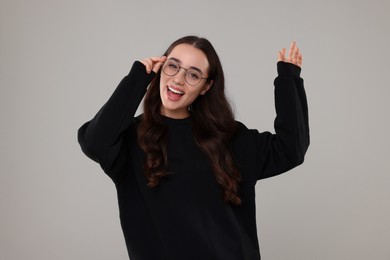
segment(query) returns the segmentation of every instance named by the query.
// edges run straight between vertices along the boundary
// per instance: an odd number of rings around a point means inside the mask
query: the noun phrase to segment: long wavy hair
[[[194,139],[199,148],[206,154],[208,158],[217,182],[222,187],[222,195],[225,202],[230,202],[236,205],[241,205],[241,200],[238,195],[239,187],[241,180],[241,175],[233,163],[233,158],[229,146],[230,140],[235,133],[236,123],[231,107],[226,97],[225,92],[224,74],[220,60],[214,48],[208,40],[194,36],[187,36],[174,41],[163,55],[168,56],[175,47],[180,44],[189,44],[202,51],[206,56],[209,62],[208,83],[213,79],[213,84],[205,95],[199,95],[192,105],[190,110],[193,126],[193,131]],[[167,144],[168,129],[164,123],[161,114],[160,80],[161,76],[161,69],[149,86],[145,97],[143,109],[144,113],[138,129],[138,141],[140,146],[145,153],[144,172],[148,180],[148,187],[156,187],[168,173]]]

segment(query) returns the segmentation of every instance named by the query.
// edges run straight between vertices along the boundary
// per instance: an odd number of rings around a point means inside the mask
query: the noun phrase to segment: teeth
[[[184,92],[176,90],[170,87],[167,88],[174,93],[182,95],[184,94]]]

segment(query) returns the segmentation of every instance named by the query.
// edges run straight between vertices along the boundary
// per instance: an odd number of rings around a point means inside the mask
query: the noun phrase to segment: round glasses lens
[[[190,69],[186,71],[186,74],[185,79],[188,84],[192,85],[196,85],[201,81],[202,77],[202,76],[199,71],[192,69]]]
[[[177,74],[180,69],[180,67],[178,63],[172,60],[167,60],[163,67],[163,72],[168,75],[171,76]]]

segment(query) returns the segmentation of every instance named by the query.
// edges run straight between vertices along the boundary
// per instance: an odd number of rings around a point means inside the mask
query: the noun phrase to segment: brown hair
[[[232,155],[230,151],[229,142],[235,132],[236,126],[232,110],[225,94],[224,75],[220,60],[214,48],[208,40],[194,36],[187,36],[174,41],[164,54],[164,56],[169,55],[173,48],[180,44],[189,44],[204,52],[209,62],[209,73],[208,83],[213,79],[213,84],[206,94],[198,96],[191,106],[191,114],[193,125],[193,134],[196,142],[199,147],[207,156],[214,173],[216,180],[222,188],[224,201],[231,202],[236,205],[241,205],[241,200],[238,196],[238,189],[241,179],[241,175],[233,163]],[[167,175],[167,128],[163,122],[163,118],[160,113],[162,104],[159,90],[161,71],[159,71],[149,87],[144,102],[144,114],[138,129],[138,141],[140,146],[145,153],[144,171],[147,178],[149,187],[154,187],[158,185],[163,177]]]

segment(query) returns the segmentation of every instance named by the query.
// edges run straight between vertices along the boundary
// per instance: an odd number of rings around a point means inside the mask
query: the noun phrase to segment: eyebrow
[[[202,70],[196,67],[192,66],[190,66],[190,68],[198,71],[202,74],[204,74],[204,72],[202,72]],[[182,63],[179,59],[172,57],[171,56],[170,60],[173,60],[180,64]]]

